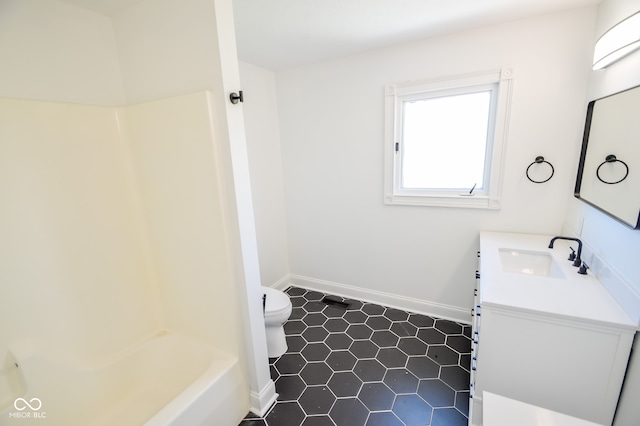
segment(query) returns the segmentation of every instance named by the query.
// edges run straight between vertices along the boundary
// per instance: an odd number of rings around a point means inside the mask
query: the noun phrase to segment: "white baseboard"
[[[278,395],[275,389],[275,383],[270,379],[260,392],[259,394],[254,391],[250,391],[250,411],[260,417],[265,417],[272,405],[276,402]]]
[[[408,297],[348,285],[334,282],[297,275],[290,274],[270,286],[282,290],[290,286],[294,286],[367,302],[374,303],[411,312],[468,324],[472,323],[469,309],[446,305]]]
[[[292,285],[290,279],[291,275],[287,274],[279,280],[274,283],[270,284],[269,287],[274,288],[280,290],[284,290],[290,286]]]

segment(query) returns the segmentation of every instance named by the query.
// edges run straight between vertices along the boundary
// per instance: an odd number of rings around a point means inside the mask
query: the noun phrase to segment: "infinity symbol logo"
[[[25,410],[28,406],[31,410],[35,411],[39,410],[42,406],[42,401],[38,398],[33,398],[28,402],[23,398],[17,398],[14,402],[14,406],[16,410],[21,411]]]

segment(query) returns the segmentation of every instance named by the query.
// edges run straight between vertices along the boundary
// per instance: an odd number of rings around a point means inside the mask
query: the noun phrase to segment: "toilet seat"
[[[288,312],[291,308],[291,304],[290,300],[286,294],[281,291],[267,287],[262,287],[263,293],[266,294],[265,317],[271,317],[280,316]]]

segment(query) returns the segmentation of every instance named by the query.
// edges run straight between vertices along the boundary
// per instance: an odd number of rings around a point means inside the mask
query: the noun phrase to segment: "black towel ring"
[[[543,183],[549,181],[553,176],[555,172],[555,170],[552,164],[545,160],[543,156],[537,156],[533,162],[527,167],[526,171],[526,175],[529,180],[534,183]],[[535,164],[542,164],[540,163],[545,163],[549,165],[551,169],[551,173],[549,177],[547,179],[543,180],[537,181],[531,178],[529,175],[530,168]]]
[[[629,173],[629,167],[624,161],[617,159],[615,155],[611,154],[606,156],[606,158],[598,167],[596,171],[596,175],[598,179],[602,182],[606,184],[616,184],[621,182],[625,180]],[[619,180],[612,182],[606,181],[601,178],[599,174],[600,169],[604,164],[609,163],[614,163],[617,162],[621,163],[625,168],[625,175]]]

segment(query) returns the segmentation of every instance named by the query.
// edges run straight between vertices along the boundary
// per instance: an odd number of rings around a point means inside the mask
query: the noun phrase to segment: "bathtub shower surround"
[[[287,353],[278,358],[270,359],[272,376],[279,394],[278,402],[263,420],[250,414],[240,426],[294,426],[313,424],[346,426],[369,425],[431,425],[466,426],[469,400],[470,326],[349,299],[331,296],[331,300],[346,301],[349,307],[341,308],[339,304],[322,302],[326,294],[291,286],[287,291],[294,307],[290,318],[285,327],[289,348]]]
[[[94,426],[135,425],[161,426],[191,424],[199,419],[192,410],[206,410],[215,413],[215,418],[223,418],[232,423],[234,419],[227,414],[230,406],[238,404],[233,400],[241,390],[242,376],[237,357],[217,350],[203,341],[186,336],[161,331],[119,352],[92,359],[74,359],[73,355],[60,350],[56,353],[48,352],[34,345],[24,344],[11,346],[9,354],[16,362],[19,375],[16,379],[22,389],[11,405],[0,412],[2,425],[41,424],[35,421],[46,419],[46,425],[74,425],[89,424]]]
[[[247,413],[249,394],[241,338],[240,301],[230,256],[216,137],[209,91],[126,106],[112,107],[0,98],[0,270],[3,289],[0,307],[0,425],[42,424],[45,415],[47,425],[96,424],[141,425],[176,425],[209,423],[234,424]]]

